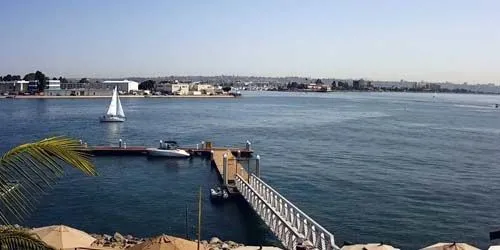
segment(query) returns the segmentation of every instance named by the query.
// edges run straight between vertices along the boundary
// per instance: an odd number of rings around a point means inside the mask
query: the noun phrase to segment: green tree
[[[8,226],[12,220],[20,220],[34,210],[34,203],[39,196],[49,190],[59,177],[62,177],[64,167],[68,165],[73,167],[88,175],[97,176],[97,171],[79,142],[73,139],[62,137],[53,137],[39,141],[18,146],[5,153],[0,159],[0,199],[1,203],[0,210],[0,222]],[[18,229],[8,227],[0,229],[0,249],[52,249],[33,235]]]
[[[86,78],[81,78],[79,81],[79,83],[89,83],[90,81]]]
[[[35,74],[35,80],[38,80],[38,90],[40,91],[44,91],[45,87],[46,87],[47,79],[45,75],[40,71],[36,71]]]
[[[61,77],[60,76],[58,80],[62,83],[68,83],[68,80],[65,78]]]
[[[23,78],[23,80],[28,81],[32,81],[36,80],[35,73],[30,73],[26,74]]]
[[[17,81],[22,79],[21,78],[20,75],[13,75],[12,78],[13,81]]]
[[[12,81],[13,80],[11,75],[9,74],[3,77],[4,82],[5,81]]]
[[[232,88],[230,86],[226,86],[221,89],[225,92],[227,92],[231,91]]]
[[[141,82],[139,85],[139,89],[142,90],[153,90],[155,86],[156,82],[153,80],[148,80]]]
[[[317,79],[315,82],[315,84],[320,85],[322,85],[324,83],[320,80],[322,79]]]

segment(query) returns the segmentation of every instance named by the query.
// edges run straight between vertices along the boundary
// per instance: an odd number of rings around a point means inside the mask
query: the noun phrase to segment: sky
[[[210,1],[126,0],[0,0],[0,75],[11,73],[22,75],[39,70],[50,76],[81,77],[112,77],[119,78],[135,76],[152,77],[175,75],[301,76],[315,78],[362,78],[376,80],[389,80],[442,81],[478,83],[500,83],[500,1],[494,0],[338,0],[214,0]]]

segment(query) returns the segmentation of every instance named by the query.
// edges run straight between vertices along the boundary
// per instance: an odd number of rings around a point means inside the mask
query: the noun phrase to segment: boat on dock
[[[107,113],[104,116],[100,117],[100,122],[124,122],[126,119],[118,94],[117,88],[116,85],[113,91],[113,94],[110,105],[109,105]]]
[[[179,149],[178,146],[177,142],[173,141],[160,141],[160,146],[157,148],[146,148],[147,153],[151,156],[168,157],[178,157],[176,158],[190,157],[190,154],[186,151],[182,149]]]
[[[223,201],[229,199],[229,194],[226,188],[218,186],[210,189],[210,200],[215,202],[219,201]]]

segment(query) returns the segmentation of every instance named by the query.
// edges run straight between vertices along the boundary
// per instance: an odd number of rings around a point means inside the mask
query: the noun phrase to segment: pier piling
[[[227,154],[224,154],[223,157],[223,183],[226,187],[228,184],[228,158]]]
[[[261,178],[260,177],[260,155],[257,155],[256,158],[255,169],[257,177]]]

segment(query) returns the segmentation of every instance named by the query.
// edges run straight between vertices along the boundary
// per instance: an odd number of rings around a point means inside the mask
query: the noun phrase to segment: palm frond
[[[41,250],[45,250],[54,249],[39,239],[39,237],[35,234],[33,234],[21,229],[16,229],[11,227],[8,227],[0,229],[0,249],[10,249]]]
[[[24,144],[14,148],[3,155],[0,159],[0,222],[8,225],[11,219],[21,220],[33,210],[38,197],[46,193],[63,173],[64,167],[69,165],[82,172],[88,175],[97,175],[95,167],[90,160],[90,155],[86,153],[79,141],[65,137],[52,137],[36,142]]]

